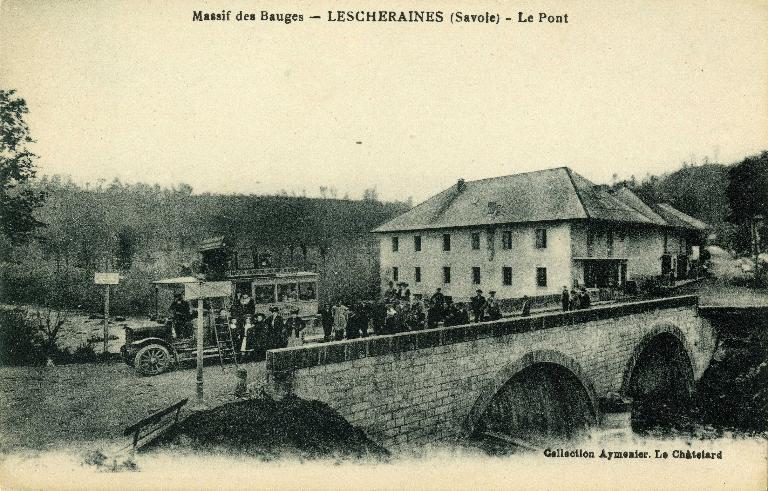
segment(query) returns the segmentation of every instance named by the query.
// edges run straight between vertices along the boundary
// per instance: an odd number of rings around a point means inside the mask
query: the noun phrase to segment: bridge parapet
[[[268,374],[272,374],[329,364],[353,361],[364,358],[461,343],[492,337],[500,337],[518,333],[530,332],[617,318],[635,314],[652,312],[661,309],[698,306],[698,297],[694,295],[683,296],[593,307],[589,309],[564,312],[535,314],[528,317],[516,317],[459,326],[442,327],[432,329],[319,344],[271,350],[267,352],[266,366]]]

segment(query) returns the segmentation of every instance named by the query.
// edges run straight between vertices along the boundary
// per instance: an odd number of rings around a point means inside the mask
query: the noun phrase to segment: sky
[[[363,189],[375,187],[381,199],[425,199],[463,178],[471,180],[566,165],[595,182],[674,171],[685,161],[714,160],[729,164],[768,147],[768,1],[521,2],[385,2],[155,1],[34,1],[0,0],[0,88],[14,89],[27,101],[40,174],[64,174],[81,183],[115,179],[173,185],[185,181],[197,192],[266,194],[285,190],[316,197],[321,186],[336,187],[340,196],[361,197]],[[516,18],[519,12],[569,14],[569,24],[503,22],[499,25],[336,23],[326,21],[327,10],[414,9],[497,13]],[[192,22],[192,10],[303,13],[304,22]]]

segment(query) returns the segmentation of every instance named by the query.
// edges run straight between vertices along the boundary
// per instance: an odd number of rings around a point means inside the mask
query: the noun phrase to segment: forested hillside
[[[334,276],[334,284],[325,283],[325,295],[366,295],[374,288],[378,275],[378,263],[371,229],[408,208],[406,203],[382,203],[372,199],[360,201],[279,196],[193,194],[191,188],[183,184],[171,189],[143,184],[125,184],[115,180],[112,184],[82,187],[68,180],[56,177],[39,179],[32,185],[45,193],[46,200],[35,216],[47,226],[39,229],[33,241],[16,247],[3,243],[0,269],[0,295],[4,302],[43,303],[70,308],[78,306],[98,312],[102,301],[102,291],[93,286],[93,272],[108,270],[123,272],[124,279],[118,287],[113,300],[114,313],[146,313],[152,302],[149,282],[160,277],[188,274],[196,269],[196,245],[204,238],[223,234],[235,236],[244,234],[263,245],[323,248],[325,255],[318,268]]]
[[[277,248],[312,248],[322,251],[322,259],[312,263],[321,274],[320,293],[323,301],[338,297],[360,297],[370,295],[378,289],[378,247],[370,230],[407,209],[409,205],[401,202],[381,203],[367,192],[368,199],[359,200],[294,197],[290,196],[193,194],[192,189],[184,184],[171,188],[142,184],[126,184],[116,180],[110,184],[83,187],[65,179],[56,177],[33,180],[29,185],[45,194],[45,204],[35,211],[35,217],[47,226],[38,229],[31,242],[13,246],[8,241],[0,242],[0,296],[4,302],[34,303],[99,311],[103,293],[92,284],[94,271],[122,271],[124,276],[112,301],[115,313],[144,313],[149,311],[152,300],[149,282],[154,279],[197,271],[198,256],[195,248],[201,239],[214,236],[244,237],[262,246]],[[729,165],[706,164],[696,166],[686,165],[676,171],[662,175],[614,182],[614,186],[629,186],[649,203],[665,202],[713,226],[712,242],[744,254],[750,252],[749,233],[745,226],[728,223],[730,208],[727,194]],[[763,225],[763,242],[768,237]]]
[[[626,186],[633,190],[647,203],[667,203],[684,212],[709,224],[712,228],[712,236],[710,240],[727,249],[742,252],[749,252],[749,232],[727,221],[731,212],[727,192],[729,178],[728,173],[732,166],[728,165],[707,163],[700,165],[685,165],[679,170],[659,176],[647,176],[640,182],[633,178],[615,183],[614,186]]]

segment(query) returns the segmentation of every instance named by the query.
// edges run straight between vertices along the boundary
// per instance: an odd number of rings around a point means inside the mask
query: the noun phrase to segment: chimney
[[[463,178],[459,178],[456,187],[458,193],[462,193],[466,188],[466,184],[464,179]]]

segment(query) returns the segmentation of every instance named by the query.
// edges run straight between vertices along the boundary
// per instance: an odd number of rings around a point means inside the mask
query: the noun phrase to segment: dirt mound
[[[322,458],[383,458],[389,455],[388,451],[368,438],[362,430],[352,425],[326,404],[318,401],[309,401],[290,396],[278,402],[267,397],[230,403],[191,415],[152,445],[152,449],[187,448],[201,452],[214,452],[229,451],[269,459],[286,456],[311,459]]]

